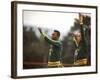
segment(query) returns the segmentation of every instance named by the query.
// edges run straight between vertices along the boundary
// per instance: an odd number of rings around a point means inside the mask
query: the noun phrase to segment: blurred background
[[[80,29],[79,18],[79,13],[72,13],[68,12],[64,13],[54,12],[36,11],[23,11],[23,69],[41,68],[45,68],[47,67],[48,55],[49,51],[49,47],[48,43],[45,42],[40,35],[39,30],[38,32],[38,27],[41,27],[44,33],[45,32],[50,38],[50,34],[51,35],[53,30],[56,29],[60,31],[61,35],[60,40],[61,40],[63,44],[62,61],[65,67],[71,67],[73,66],[74,58],[74,54],[75,48],[74,46],[72,33],[75,32],[76,32]],[[83,22],[85,26],[84,27],[84,31],[89,50],[89,55],[91,58],[90,46],[91,48],[91,18],[91,14],[83,14],[84,18],[83,17]],[[91,62],[90,60],[89,63]]]

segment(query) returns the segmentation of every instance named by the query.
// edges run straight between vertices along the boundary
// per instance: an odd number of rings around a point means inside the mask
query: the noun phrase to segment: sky
[[[24,20],[23,23],[25,25],[35,26],[43,28],[51,29],[54,30],[55,29],[60,31],[61,35],[61,40],[66,34],[67,36],[67,34],[69,31],[71,27],[71,26],[75,25],[72,23],[74,23],[74,19],[77,18],[78,18],[78,13],[71,13],[67,12],[69,13],[65,12],[67,13],[63,12],[52,12],[48,11],[50,12],[44,11],[23,11],[24,15],[23,13],[24,16],[23,19]]]

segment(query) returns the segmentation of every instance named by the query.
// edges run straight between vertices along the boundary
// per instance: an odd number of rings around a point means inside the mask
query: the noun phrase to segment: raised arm
[[[58,46],[62,44],[61,43],[60,41],[53,40],[46,35],[46,34],[42,32],[41,28],[38,28],[39,31],[47,43],[48,42],[50,44]]]
[[[83,16],[84,15],[80,14],[79,15],[80,27],[80,29],[82,41],[85,41],[85,36],[84,29],[83,20]]]

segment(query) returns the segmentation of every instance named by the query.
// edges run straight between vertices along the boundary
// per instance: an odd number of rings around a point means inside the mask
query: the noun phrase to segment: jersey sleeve
[[[81,37],[83,44],[86,45],[86,38],[84,29],[84,25],[80,25],[81,27],[80,26]]]

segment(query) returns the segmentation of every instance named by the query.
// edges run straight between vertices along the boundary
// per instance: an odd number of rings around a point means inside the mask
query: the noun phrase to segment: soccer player
[[[52,67],[50,68],[55,67],[63,67],[61,60],[62,46],[62,44],[60,40],[59,41],[60,33],[58,30],[54,30],[54,33],[53,31],[52,35],[50,39],[46,34],[42,32],[41,28],[38,28],[39,31],[43,37],[45,41],[49,44],[50,44],[49,54],[48,59],[48,67]]]
[[[79,15],[80,25],[80,32],[79,32],[76,34],[74,34],[74,39],[73,39],[75,43],[76,51],[75,49],[74,60],[74,64],[77,65],[87,65],[88,57],[88,47],[86,41],[84,31],[84,29],[83,24],[84,26],[83,21],[83,17],[80,13]]]

